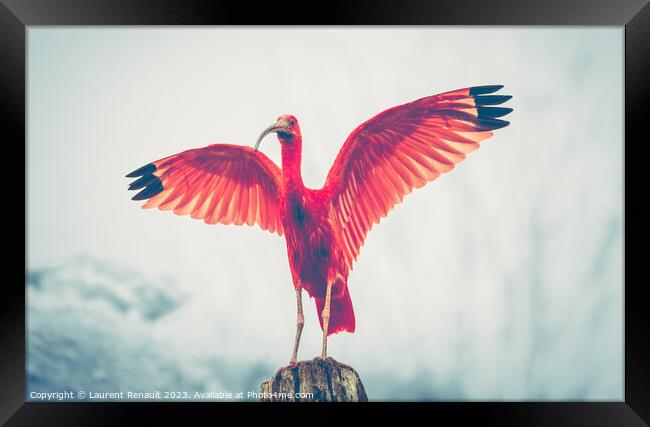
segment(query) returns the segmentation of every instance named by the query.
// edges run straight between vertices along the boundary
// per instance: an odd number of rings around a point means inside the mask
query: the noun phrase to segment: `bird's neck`
[[[281,141],[282,161],[282,172],[284,189],[293,190],[303,189],[304,187],[301,174],[301,157],[302,142],[300,137],[294,137],[289,141]]]

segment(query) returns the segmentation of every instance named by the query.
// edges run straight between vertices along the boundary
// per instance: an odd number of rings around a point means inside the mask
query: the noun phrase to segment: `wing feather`
[[[397,204],[401,202],[406,195],[452,169],[485,140],[492,136],[494,130],[506,126],[510,123],[500,118],[511,112],[512,108],[494,107],[510,100],[511,96],[493,94],[503,86],[493,85],[464,88],[424,98],[389,109],[375,116],[355,129],[346,140],[328,174],[323,191],[329,195],[335,223],[338,227],[340,238],[346,257],[347,268],[351,269],[368,232]]]
[[[200,219],[209,224],[215,224],[258,225],[263,229],[282,235],[284,231],[279,210],[282,195],[281,172],[278,166],[262,153],[254,151],[251,147],[224,144],[214,144],[207,147],[189,150],[157,160],[130,173],[126,177],[139,178],[129,186],[129,190],[142,190],[132,198],[138,200],[146,200],[142,207],[173,211],[176,215],[189,215],[195,219]]]

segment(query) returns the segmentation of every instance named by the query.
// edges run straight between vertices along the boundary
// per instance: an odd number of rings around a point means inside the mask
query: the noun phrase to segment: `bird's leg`
[[[322,313],[323,333],[323,338],[322,351],[321,358],[327,358],[327,342],[328,330],[330,315],[330,308],[331,292],[333,281],[328,280],[325,303]]]
[[[302,306],[302,295],[300,287],[296,287],[297,309],[297,322],[295,339],[294,343],[293,352],[291,357],[290,364],[295,364],[297,360],[297,355],[302,331],[304,323],[304,320]]]

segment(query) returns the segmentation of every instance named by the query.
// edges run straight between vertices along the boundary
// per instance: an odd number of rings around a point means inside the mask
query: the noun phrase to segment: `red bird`
[[[141,207],[168,210],[213,224],[259,225],[262,229],[285,236],[290,267],[297,300],[297,326],[290,364],[295,364],[304,321],[302,310],[302,288],[314,298],[323,334],[321,358],[327,356],[327,336],[342,331],[355,332],[355,318],[347,282],[348,275],[370,229],[410,192],[450,170],[492,134],[492,130],[507,126],[509,122],[498,118],[512,112],[511,108],[496,107],[512,97],[494,94],[502,85],[470,87],[427,97],[386,110],[357,127],[347,138],[334,162],[321,189],[306,188],[301,177],[302,136],[297,119],[291,115],[283,115],[260,135],[254,147],[220,144],[189,150],[155,161],[132,172],[126,177],[141,177],[129,185],[130,190],[142,189],[132,200],[149,200]],[[281,146],[282,170],[257,148],[268,133],[276,133]]]

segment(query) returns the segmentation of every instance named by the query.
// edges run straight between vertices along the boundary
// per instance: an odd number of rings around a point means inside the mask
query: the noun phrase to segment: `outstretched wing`
[[[509,100],[511,96],[491,95],[504,86],[495,85],[466,88],[427,97],[386,110],[357,127],[346,140],[329,172],[323,190],[329,193],[334,219],[339,226],[345,250],[347,268],[351,269],[368,232],[407,194],[448,171],[465,158],[468,153],[477,149],[480,143],[492,136],[492,130],[507,126],[509,122],[497,118],[510,113],[513,109],[494,106]]]
[[[283,235],[283,230],[279,210],[282,189],[281,182],[281,171],[277,165],[261,152],[256,152],[250,147],[225,144],[215,144],[202,148],[192,149],[155,161],[132,172],[126,177],[141,177],[129,185],[129,190],[143,189],[134,196],[133,200],[148,200],[142,207],[173,211],[177,215],[189,215],[196,219],[203,219],[207,224],[223,223],[221,224],[252,225],[256,223],[263,229]]]

